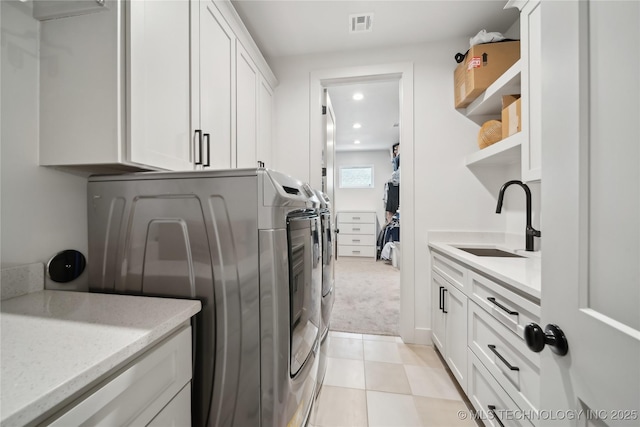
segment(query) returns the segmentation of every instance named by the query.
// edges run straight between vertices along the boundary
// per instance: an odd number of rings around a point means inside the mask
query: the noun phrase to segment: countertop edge
[[[467,242],[454,243],[448,242],[429,241],[428,245],[431,249],[453,258],[468,267],[483,273],[519,290],[534,298],[540,300],[541,296],[540,288],[536,288],[515,278],[493,268],[489,267],[474,255],[468,254],[456,248],[454,245],[467,246],[474,245]],[[498,247],[501,245],[491,245],[483,243],[484,246],[494,246]]]
[[[102,380],[112,371],[116,371],[126,364],[139,356],[169,335],[201,310],[201,302],[197,300],[179,300],[192,302],[192,303],[171,316],[144,335],[132,341],[125,346],[108,355],[104,359],[48,392],[38,397],[10,414],[3,413],[0,422],[3,426],[23,425],[38,419],[48,413],[53,414],[59,405],[64,404],[66,400],[83,392],[84,389],[89,389]],[[54,292],[67,293],[67,291],[45,291],[38,292]],[[136,296],[131,298],[141,298]]]

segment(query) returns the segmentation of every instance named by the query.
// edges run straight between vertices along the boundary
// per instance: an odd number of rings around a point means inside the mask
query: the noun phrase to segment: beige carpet
[[[330,329],[336,331],[385,335],[399,335],[400,283],[400,272],[384,260],[380,260],[345,257],[340,257],[335,264],[335,300],[331,318]]]

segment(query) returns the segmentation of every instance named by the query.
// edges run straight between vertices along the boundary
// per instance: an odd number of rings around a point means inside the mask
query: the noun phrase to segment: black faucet
[[[531,208],[531,192],[529,187],[523,182],[517,180],[513,180],[505,183],[501,188],[499,192],[498,200],[496,209],[496,213],[501,213],[504,195],[506,189],[513,184],[516,184],[520,186],[524,189],[526,196],[526,226],[525,235],[526,251],[534,251],[534,237],[541,237],[541,232],[533,228],[531,224],[532,209]]]

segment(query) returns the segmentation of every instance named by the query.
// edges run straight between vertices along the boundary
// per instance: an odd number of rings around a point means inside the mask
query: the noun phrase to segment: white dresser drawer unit
[[[498,427],[533,427],[533,425],[527,416],[531,417],[531,413],[526,411],[522,411],[502,388],[474,354],[470,352],[469,359],[469,378],[467,395],[475,410],[479,413],[485,426]]]
[[[538,411],[540,402],[540,353],[535,353],[529,350],[524,342],[515,334],[476,304],[471,301],[468,306],[468,346],[503,388],[522,410]]]
[[[344,211],[338,213],[337,217],[339,234],[338,235],[338,256],[363,257],[371,257],[376,258],[377,252],[376,248],[377,234],[377,221],[375,212]]]
[[[479,306],[483,308],[495,318],[515,333],[524,341],[524,327],[530,323],[540,323],[540,306],[497,283],[470,270],[471,293],[470,296]]]

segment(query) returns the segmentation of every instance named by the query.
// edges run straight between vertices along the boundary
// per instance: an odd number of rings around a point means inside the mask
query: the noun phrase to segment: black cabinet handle
[[[444,309],[443,296],[443,289],[446,289],[442,286],[440,286],[439,289],[439,309],[442,311]]]
[[[210,165],[210,136],[209,132],[204,134],[204,138],[206,141],[206,148],[207,152],[206,159],[206,163],[202,162],[203,167],[209,167]],[[201,152],[201,158],[202,156],[202,150]]]
[[[518,315],[519,313],[515,311],[513,311],[501,304],[497,302],[495,298],[493,297],[487,297],[487,301],[488,300],[492,303],[506,312],[511,315]]]
[[[494,345],[489,344],[488,347],[510,370],[515,371],[519,371],[519,367],[513,366],[496,350],[496,346]]]
[[[443,313],[447,314],[448,312],[445,308],[445,299],[444,292],[448,292],[448,289],[444,288],[443,289],[442,296],[443,294],[442,303],[442,309]]]
[[[202,163],[202,131],[198,129],[196,130],[195,131],[195,135],[197,138],[197,150],[198,156],[196,160],[195,156],[196,157],[194,154],[194,164],[197,165],[201,165]]]
[[[493,419],[495,419],[501,427],[505,427],[501,420],[498,417],[495,411],[496,407],[495,405],[488,405],[489,413],[492,414],[493,414]]]

